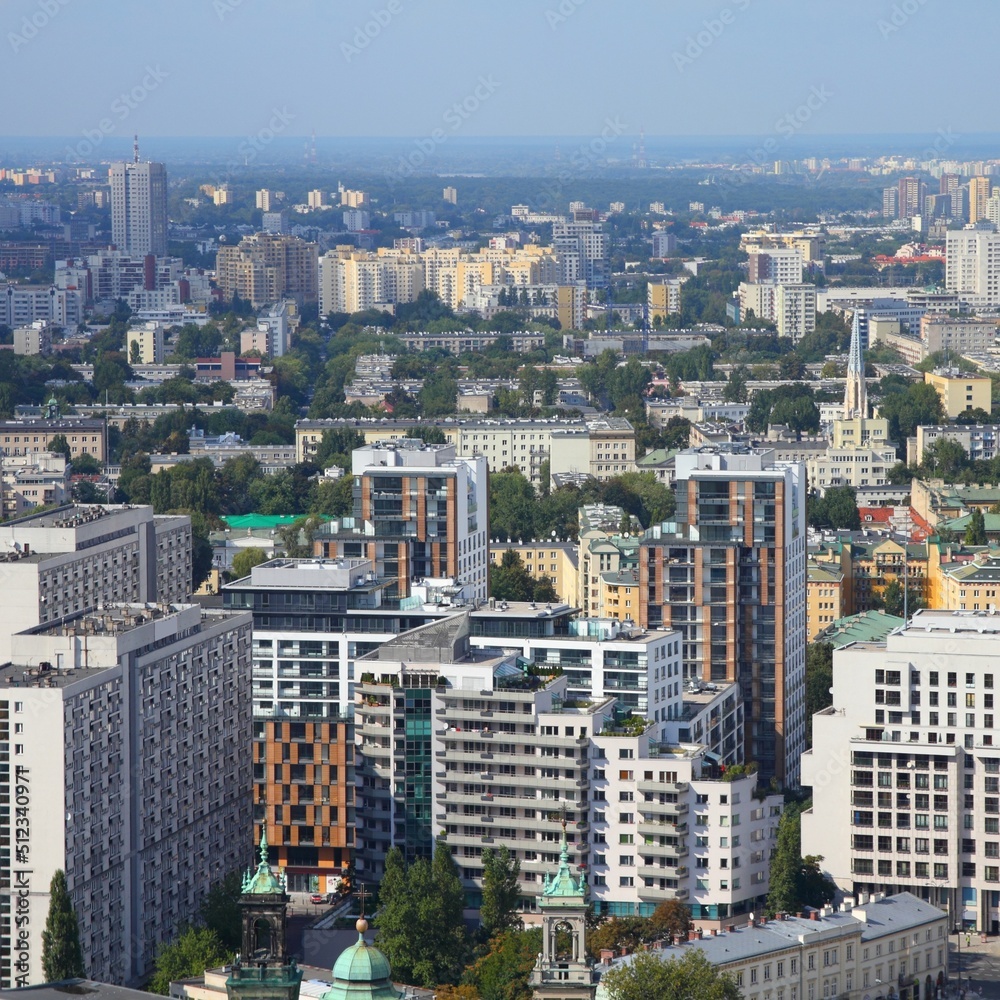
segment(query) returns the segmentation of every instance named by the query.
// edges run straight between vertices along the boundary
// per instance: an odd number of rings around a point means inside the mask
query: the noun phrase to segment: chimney
[[[688,941],[695,941],[698,937],[698,933],[696,930],[692,929],[688,931]]]
[[[808,919],[808,913],[805,911],[800,911],[798,914],[799,919]]]
[[[752,915],[749,919],[749,926],[752,927],[756,926],[756,922],[754,917]]]
[[[810,918],[814,921],[818,921],[820,918],[819,912],[815,909],[810,912]]]
[[[613,949],[602,949],[600,953],[600,961],[602,965],[610,965],[615,956]]]
[[[735,933],[736,929],[736,925],[729,925],[727,929],[729,933]]]
[[[719,931],[715,928],[711,928],[711,936],[714,937],[718,936]]]

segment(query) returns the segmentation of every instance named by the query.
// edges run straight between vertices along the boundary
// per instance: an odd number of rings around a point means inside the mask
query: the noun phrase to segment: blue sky
[[[993,132],[994,61],[989,50],[1000,23],[998,0],[501,0],[22,0],[0,2],[0,92],[4,93],[0,134],[16,136],[156,135],[160,136],[251,135],[279,120],[283,136],[431,136],[437,128],[464,135],[599,135],[609,121],[651,135],[735,135],[873,133]]]

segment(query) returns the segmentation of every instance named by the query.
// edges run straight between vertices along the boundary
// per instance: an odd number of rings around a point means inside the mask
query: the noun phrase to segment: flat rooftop
[[[150,622],[177,615],[186,609],[197,605],[176,605],[145,603],[130,603],[126,604],[109,604],[95,610],[26,630],[33,635],[61,636],[70,635],[120,635]]]
[[[85,505],[69,504],[37,514],[29,513],[17,518],[5,522],[5,527],[44,528],[66,528],[75,527],[109,517],[123,510],[132,509],[127,506]]]
[[[471,611],[471,616],[478,619],[489,619],[499,616],[510,618],[526,618],[539,619],[560,617],[573,612],[575,608],[570,604],[557,602],[541,604],[537,602],[496,601],[490,606],[482,606],[478,609]]]
[[[0,666],[0,693],[6,689],[28,689],[47,688],[62,689],[88,677],[95,677],[110,668],[105,666],[89,668],[80,668],[57,670],[49,664],[41,664],[33,666],[17,665],[9,663]]]

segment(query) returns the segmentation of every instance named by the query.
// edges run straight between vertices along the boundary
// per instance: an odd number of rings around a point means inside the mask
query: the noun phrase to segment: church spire
[[[863,353],[861,344],[860,309],[856,308],[854,313],[845,388],[844,407],[844,418],[849,419],[858,417],[867,418],[866,388]]]

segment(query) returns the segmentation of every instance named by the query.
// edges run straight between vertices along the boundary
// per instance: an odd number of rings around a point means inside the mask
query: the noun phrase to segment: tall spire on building
[[[867,407],[864,362],[861,344],[860,309],[855,309],[854,314],[845,389],[844,406],[844,418],[849,419],[858,417],[867,418]]]

